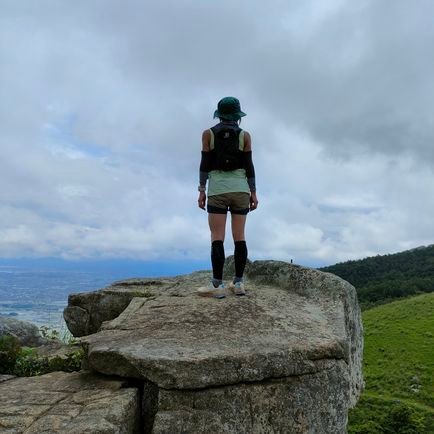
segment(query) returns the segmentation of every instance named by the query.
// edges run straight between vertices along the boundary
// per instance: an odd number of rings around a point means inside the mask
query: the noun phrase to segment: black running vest
[[[242,168],[244,167],[243,156],[243,149],[240,149],[240,135],[242,131],[236,123],[224,123],[222,122],[211,128],[214,139],[214,147],[210,151],[210,170],[215,170],[230,171]]]

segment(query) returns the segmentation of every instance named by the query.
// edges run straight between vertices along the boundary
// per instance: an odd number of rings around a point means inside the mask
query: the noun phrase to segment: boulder
[[[159,387],[154,396],[154,406],[147,409],[149,421],[152,425],[152,430],[145,431],[154,434],[190,433],[201,434],[257,434],[268,433],[303,434],[308,433],[329,434],[346,433],[346,415],[349,401],[347,369],[345,361],[329,361],[320,362],[321,368],[317,373],[300,376],[292,376],[266,380],[261,382],[242,383],[234,385],[195,390],[169,390]]]
[[[81,349],[82,347],[80,343],[67,344],[57,339],[51,339],[42,345],[35,348],[36,351],[39,357],[45,357],[49,359],[56,357],[65,357],[69,354]]]
[[[145,385],[143,408],[146,432],[161,433],[234,433],[292,432],[297,433],[325,432],[345,433],[348,408],[355,405],[363,387],[361,368],[363,345],[361,317],[355,289],[348,283],[334,275],[278,261],[256,261],[248,265],[246,272],[247,297],[238,297],[229,294],[224,300],[197,296],[197,289],[209,279],[209,272],[199,272],[173,278],[120,281],[98,293],[98,303],[107,295],[108,299],[131,299],[125,309],[110,320],[92,319],[94,308],[87,304],[86,322],[98,330],[81,338],[87,354],[87,367],[101,373],[141,379]],[[75,298],[76,307],[86,306]]]
[[[22,346],[26,346],[33,347],[41,345],[45,343],[47,340],[40,335],[39,330],[37,326],[28,322],[19,320],[15,318],[3,316],[0,316],[0,337],[7,336],[13,336],[18,339]]]
[[[102,323],[118,316],[129,304],[134,297],[141,297],[146,298],[161,293],[161,291],[176,294],[176,287],[183,282],[195,279],[195,274],[197,280],[204,277],[204,273],[194,273],[191,275],[171,278],[151,279],[131,279],[115,282],[108,287],[93,292],[73,293],[68,296],[68,304],[63,313],[63,316],[68,328],[74,337],[78,337],[87,335],[98,331]]]
[[[121,434],[140,433],[140,411],[139,392],[136,387],[128,387],[127,381],[122,379],[108,379],[103,376],[82,371],[71,373],[55,372],[36,377],[9,377],[0,382],[0,432],[7,434],[17,434],[21,433],[32,434],[50,433],[81,434],[88,433]]]
[[[36,359],[46,359],[50,364],[57,360],[57,366],[68,365],[66,362],[73,356],[77,354],[77,352],[82,351],[82,345],[79,343],[67,344],[57,339],[52,339],[44,344],[35,348],[36,354]]]

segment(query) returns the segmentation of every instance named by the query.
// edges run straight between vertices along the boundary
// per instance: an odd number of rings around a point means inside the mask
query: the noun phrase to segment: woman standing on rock
[[[243,274],[247,259],[247,248],[245,238],[245,225],[248,212],[257,208],[258,202],[256,194],[255,177],[255,172],[252,160],[252,150],[250,134],[239,127],[242,117],[246,115],[241,109],[239,99],[232,97],[226,97],[219,101],[217,109],[214,114],[214,118],[219,118],[220,122],[211,128],[204,131],[202,135],[202,156],[200,166],[200,177],[198,206],[205,210],[206,196],[206,183],[208,179],[208,200],[206,209],[208,213],[208,220],[211,233],[211,259],[213,271],[213,278],[208,287],[198,290],[201,295],[213,295],[218,298],[224,298],[226,294],[223,278],[223,270],[225,259],[224,245],[227,211],[231,211],[231,222],[232,234],[235,246],[234,250],[235,274],[230,286],[236,295],[245,295],[246,291],[243,283]]]

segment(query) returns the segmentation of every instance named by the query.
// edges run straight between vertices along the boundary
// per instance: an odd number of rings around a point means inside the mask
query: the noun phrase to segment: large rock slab
[[[45,434],[53,433],[84,434],[105,433],[103,434],[138,433],[140,429],[140,413],[139,390],[134,387],[125,387],[129,384],[124,380],[112,379],[82,371],[73,373],[55,372],[36,377],[13,377],[9,376],[0,381],[0,432],[7,434]]]
[[[347,424],[348,392],[347,366],[343,360],[336,361],[322,361],[321,370],[314,374],[273,379],[257,383],[245,383],[234,385],[187,391],[158,389],[153,397],[153,405],[145,408],[146,431],[155,434],[180,434],[184,433],[207,434],[256,434],[271,433],[300,434],[305,433],[318,434],[345,433]]]
[[[112,300],[118,290],[123,298],[127,292],[131,300],[124,310],[110,320],[102,321],[97,331],[81,338],[87,354],[86,367],[102,373],[142,379],[145,385],[143,407],[146,433],[232,433],[265,433],[269,432],[302,433],[345,433],[348,408],[355,405],[363,387],[361,367],[363,347],[361,316],[355,289],[347,282],[334,275],[278,261],[256,261],[247,265],[246,276],[248,296],[238,297],[231,295],[221,300],[197,296],[197,289],[205,283],[210,274],[203,272],[163,279],[136,279],[117,283],[107,289]],[[104,290],[99,292],[99,297],[104,298]]]
[[[104,321],[108,321],[115,318],[124,311],[134,297],[148,298],[159,295],[184,296],[186,287],[197,288],[205,284],[210,278],[210,271],[198,271],[190,274],[171,277],[157,278],[136,278],[117,281],[105,288],[89,292],[73,293],[68,296],[68,304],[63,313],[64,318],[70,332],[76,337],[84,336],[97,332]],[[229,277],[234,275],[234,263],[233,256],[226,258],[224,274]],[[246,271],[247,273],[252,263],[247,260]]]
[[[275,261],[257,261],[249,268],[249,296],[239,298],[231,295],[222,300],[198,297],[196,291],[201,282],[190,280],[177,285],[176,294],[159,290],[153,297],[134,297],[128,306],[117,318],[103,323],[98,332],[81,339],[87,348],[89,365],[99,372],[147,379],[165,388],[188,389],[306,374],[318,371],[316,361],[327,359],[345,360],[354,376],[353,386],[358,389],[361,384],[362,327],[355,290],[351,285],[334,275]]]
[[[260,381],[266,378],[300,375],[317,371],[315,361],[327,358],[349,360],[349,352],[345,340],[345,321],[332,321],[334,314],[333,303],[327,301],[321,306],[309,304],[308,299],[270,286],[262,286],[260,291],[252,292],[250,297],[240,298],[232,297],[219,301],[215,299],[195,296],[185,297],[160,296],[155,299],[134,298],[124,312],[116,319],[103,324],[99,332],[81,339],[88,345],[88,360],[93,369],[103,373],[147,379],[165,388],[189,389],[251,381]]]
[[[68,304],[63,313],[64,318],[68,328],[75,337],[85,336],[94,333],[98,331],[103,322],[115,318],[124,311],[134,297],[146,298],[161,294],[169,294],[175,296],[179,294],[178,288],[192,283],[198,287],[204,283],[205,279],[209,277],[209,272],[196,272],[191,274],[169,278],[156,278],[132,279],[116,282],[106,288],[91,292],[73,293],[68,296]]]

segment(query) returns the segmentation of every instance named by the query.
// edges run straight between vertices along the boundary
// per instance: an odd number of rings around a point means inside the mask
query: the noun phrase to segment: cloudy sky
[[[246,114],[241,126],[252,134],[259,207],[247,217],[247,239],[250,259],[293,259],[297,263],[314,266],[402,250],[433,243],[434,185],[434,55],[434,3],[430,0],[303,0],[240,1],[182,0],[116,0],[34,1],[0,0],[0,258],[55,257],[68,259],[125,258],[140,260],[191,261],[208,260],[210,239],[206,213],[197,207],[197,190],[202,130],[213,125],[212,114],[219,99],[230,94],[239,98]],[[226,251],[230,255],[233,246],[228,225]]]

